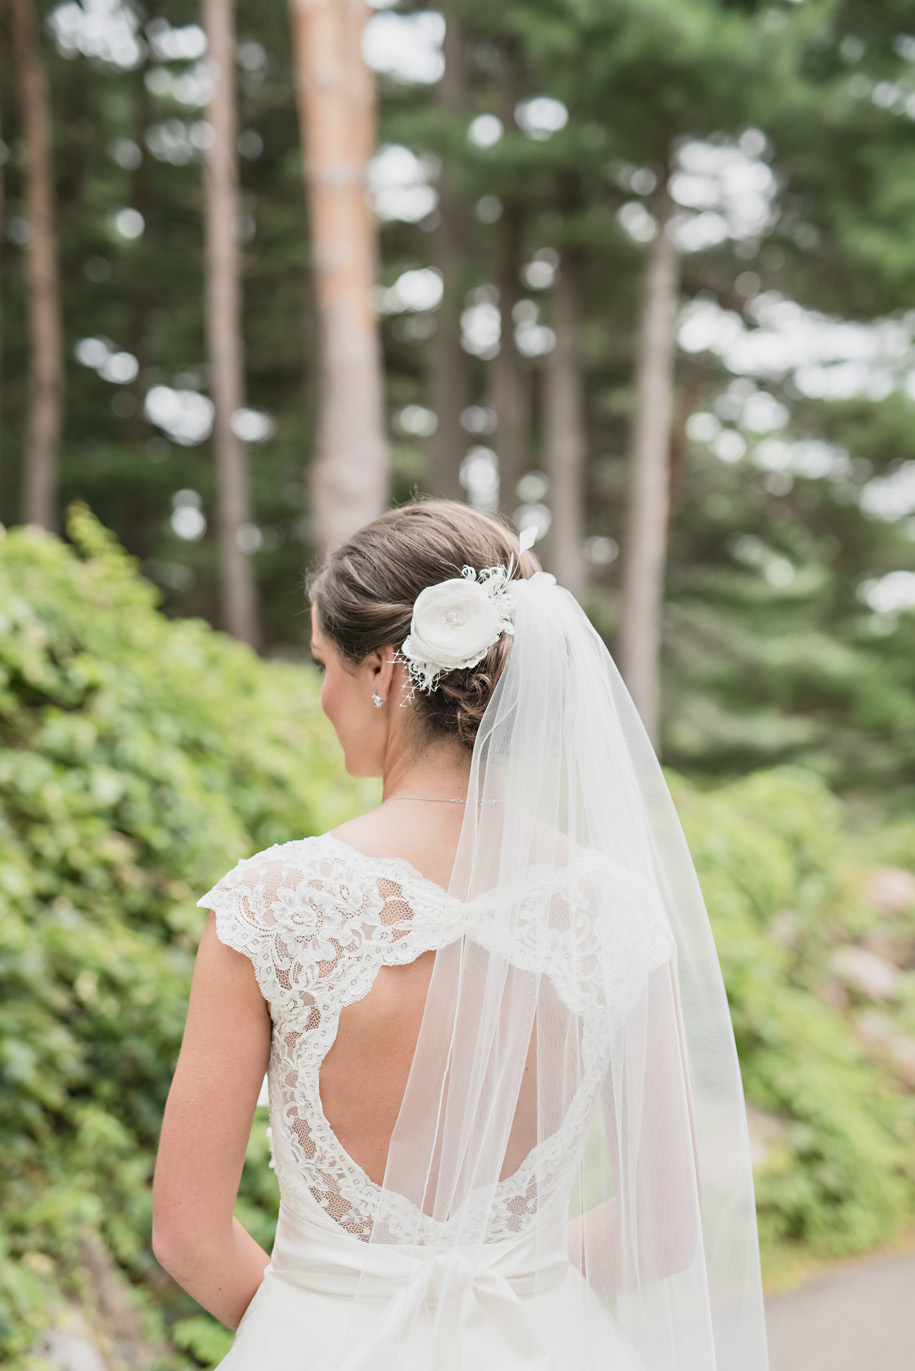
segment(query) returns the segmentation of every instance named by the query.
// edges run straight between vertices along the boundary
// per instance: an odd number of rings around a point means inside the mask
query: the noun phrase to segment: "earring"
[[[383,707],[384,702],[383,698],[376,692],[373,692],[371,697],[373,705],[377,708]]]

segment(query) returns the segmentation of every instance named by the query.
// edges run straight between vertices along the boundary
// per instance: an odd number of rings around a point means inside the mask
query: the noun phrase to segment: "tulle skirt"
[[[361,1243],[317,1212],[313,1220],[285,1210],[281,1211],[271,1263],[239,1325],[232,1349],[218,1366],[225,1371],[640,1371],[640,1363],[627,1346],[613,1318],[566,1257],[562,1224],[530,1230],[504,1242],[444,1249]]]

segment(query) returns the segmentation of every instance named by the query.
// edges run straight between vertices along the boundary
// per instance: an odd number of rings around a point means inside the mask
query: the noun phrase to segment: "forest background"
[[[223,1333],[165,1285],[148,1252],[148,1174],[199,928],[192,896],[255,847],[327,827],[368,797],[340,783],[308,666],[301,572],[316,554],[394,500],[425,492],[465,499],[536,530],[538,554],[580,597],[617,656],[670,775],[716,929],[751,1108],[764,1260],[770,1281],[905,1233],[915,1216],[915,250],[915,4],[841,0],[526,0],[362,7],[353,0],[250,4],[3,0],[0,59],[0,519],[0,666],[2,1073],[13,1106],[2,1128],[5,1192],[0,1251],[0,1345],[16,1367],[55,1357],[55,1336],[87,1337],[106,1365],[192,1366],[217,1357]],[[266,1242],[275,1198],[257,1129],[241,1212]]]

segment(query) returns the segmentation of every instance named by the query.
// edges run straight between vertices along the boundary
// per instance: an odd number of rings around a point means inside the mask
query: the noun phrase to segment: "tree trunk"
[[[248,473],[244,445],[232,429],[233,416],[244,405],[244,371],[241,306],[242,259],[238,238],[240,211],[238,171],[233,0],[204,0],[203,14],[213,81],[213,94],[208,115],[214,134],[206,155],[204,176],[206,232],[206,316],[211,396],[214,406],[213,449],[216,469],[218,534],[220,551],[221,609],[223,626],[236,637],[256,647],[258,638],[256,584],[250,559],[239,543],[239,529],[251,521]]]
[[[656,202],[657,234],[650,248],[643,284],[637,346],[635,385],[635,411],[633,416],[623,586],[623,615],[620,638],[620,667],[655,749],[659,748],[660,711],[659,665],[670,490],[670,442],[674,373],[674,328],[678,278],[678,254],[672,235],[672,203],[663,180]]]
[[[372,297],[377,249],[376,223],[366,195],[367,165],[374,145],[375,125],[374,83],[360,52],[366,14],[365,0],[292,0],[293,44],[311,220],[311,249],[314,268],[320,343],[320,380],[316,448],[311,467],[311,504],[317,547],[322,553],[339,544],[385,509],[389,495],[389,464],[384,429],[380,343]]]
[[[506,514],[513,514],[517,500],[517,483],[529,464],[528,439],[531,396],[529,378],[524,372],[515,343],[514,309],[520,298],[520,275],[524,220],[523,205],[510,192],[503,197],[502,213],[495,227],[495,281],[499,294],[500,328],[500,349],[492,364],[492,401],[498,420],[495,444],[499,461],[500,485],[500,505]],[[507,42],[500,51],[501,85],[501,115],[505,130],[516,131],[515,109],[519,99],[521,86],[518,50]]]
[[[55,224],[51,137],[52,123],[47,79],[39,50],[39,29],[32,0],[9,0],[14,59],[18,70],[23,138],[25,146],[24,197],[30,233],[25,251],[29,344],[29,399],[24,457],[23,520],[52,530],[56,527],[57,472],[64,385],[62,324]]]
[[[434,234],[433,259],[442,276],[444,291],[435,331],[429,346],[429,388],[431,407],[438,418],[438,427],[430,441],[427,486],[431,494],[459,500],[464,498],[459,478],[460,467],[467,445],[460,417],[472,401],[470,361],[460,342],[463,293],[462,275],[469,253],[468,208],[456,189],[456,179],[450,158],[445,156],[439,180],[439,224]],[[457,17],[446,6],[446,30],[443,48],[445,68],[437,89],[438,108],[455,120],[467,112],[468,102],[465,39]]]
[[[3,523],[4,493],[4,462],[3,439],[4,358],[2,326],[3,322],[2,309],[0,309],[0,523]],[[0,302],[3,297],[3,286],[5,275],[6,247],[5,162],[0,157]],[[0,143],[2,143],[2,126],[0,126]]]
[[[128,203],[140,213],[146,226],[143,238],[133,249],[134,264],[127,308],[126,348],[137,358],[137,373],[129,387],[135,410],[125,419],[123,430],[126,442],[138,451],[151,430],[144,412],[145,395],[150,384],[150,325],[156,302],[157,280],[148,265],[153,244],[157,242],[156,207],[150,183],[151,157],[144,145],[145,131],[153,121],[152,102],[145,78],[152,64],[149,50],[131,74],[132,94],[132,137],[141,151],[140,160],[131,177]],[[139,558],[149,557],[152,530],[157,517],[145,487],[126,481],[120,484],[115,526],[126,549]]]
[[[515,202],[506,202],[496,228],[496,284],[499,292],[500,334],[499,352],[492,362],[492,401],[498,420],[495,444],[499,462],[500,486],[500,505],[507,515],[513,514],[517,501],[517,484],[528,465],[527,438],[529,426],[530,384],[521,364],[514,337],[514,309],[520,298],[519,277],[521,262],[521,242],[522,218],[520,206]]]
[[[574,252],[563,254],[560,272],[553,291],[552,324],[557,341],[546,365],[544,381],[544,434],[545,468],[549,481],[549,502],[552,515],[546,550],[549,567],[562,585],[580,600],[586,588],[586,571],[583,553],[585,514],[586,437],[584,392],[579,346],[580,319],[578,265]]]
[[[143,410],[146,388],[149,384],[150,352],[150,323],[155,304],[155,282],[151,272],[142,270],[132,284],[128,330],[128,348],[138,360],[138,372],[130,387],[137,405],[127,427],[129,441],[139,446],[150,431]],[[150,155],[144,146],[145,131],[153,121],[152,102],[145,78],[152,64],[148,50],[133,74],[134,104],[134,137],[142,155],[132,177],[130,203],[137,208],[149,230],[154,212],[150,173]]]

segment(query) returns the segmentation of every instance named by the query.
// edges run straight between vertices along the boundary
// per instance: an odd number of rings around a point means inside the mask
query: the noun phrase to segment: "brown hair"
[[[422,589],[460,575],[465,564],[479,571],[492,566],[512,566],[513,579],[527,578],[540,568],[532,552],[520,553],[518,534],[507,523],[456,501],[427,498],[389,511],[358,531],[349,541],[334,550],[307,578],[307,593],[317,611],[322,632],[334,642],[344,659],[358,664],[371,652],[392,644],[399,648],[409,633],[414,603]],[[507,657],[511,639],[504,633],[477,666],[445,673],[431,692],[415,691],[413,706],[431,737],[456,739],[471,751],[484,712]]]

